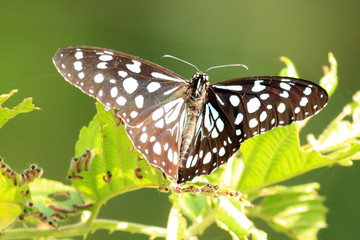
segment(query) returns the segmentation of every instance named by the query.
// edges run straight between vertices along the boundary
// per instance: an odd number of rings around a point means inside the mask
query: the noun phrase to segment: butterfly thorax
[[[197,72],[193,77],[190,83],[187,93],[187,97],[188,101],[187,103],[189,111],[188,110],[187,120],[185,124],[184,130],[182,134],[182,138],[180,150],[180,160],[179,179],[180,177],[182,168],[186,165],[186,160],[191,150],[190,145],[193,139],[195,133],[198,120],[201,113],[207,100],[207,96],[209,85],[208,78],[209,80],[208,74],[201,72]]]

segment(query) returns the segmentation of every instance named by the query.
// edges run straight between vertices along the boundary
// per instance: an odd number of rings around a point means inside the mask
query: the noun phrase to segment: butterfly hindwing
[[[186,161],[183,165],[182,175],[179,179],[180,183],[188,181],[195,176],[208,175],[217,168],[225,163],[236,153],[240,146],[237,136],[234,135],[235,129],[234,125],[229,117],[232,113],[229,115],[229,109],[226,107],[222,107],[220,103],[216,99],[214,92],[209,90],[208,101],[205,105],[201,115],[198,121],[198,127],[190,147],[192,149]]]
[[[182,137],[182,133],[187,116],[186,105],[182,96],[174,97],[177,95],[173,95],[172,99],[166,103],[159,106],[147,118],[143,120],[142,124],[134,127],[127,125],[126,128],[127,133],[136,148],[143,154],[150,164],[159,168],[168,176],[177,182],[178,174],[180,152],[180,148]]]

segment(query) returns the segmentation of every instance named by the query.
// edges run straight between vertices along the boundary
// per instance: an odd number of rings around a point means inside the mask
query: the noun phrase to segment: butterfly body
[[[188,111],[187,120],[185,124],[184,130],[182,134],[182,139],[180,149],[180,163],[179,165],[181,170],[185,168],[186,161],[190,152],[190,145],[195,134],[197,123],[200,115],[203,110],[207,97],[208,90],[209,84],[208,80],[209,78],[206,73],[198,72],[193,77],[189,85],[189,88],[187,92],[189,92],[188,101]],[[179,178],[181,178],[181,174],[179,174]]]
[[[119,117],[123,120],[127,134],[138,151],[143,154],[149,163],[158,168],[177,183],[182,183],[192,180],[195,176],[206,175],[225,163],[237,152],[242,142],[251,137],[264,133],[277,126],[284,126],[296,121],[303,120],[315,114],[326,105],[328,97],[326,91],[314,83],[300,79],[272,76],[240,78],[210,85],[208,74],[201,72],[196,73],[190,81],[183,78],[171,71],[156,64],[131,55],[107,49],[81,46],[58,49],[53,58],[54,64],[63,77],[69,82],[87,94],[95,98],[108,108],[114,109]]]

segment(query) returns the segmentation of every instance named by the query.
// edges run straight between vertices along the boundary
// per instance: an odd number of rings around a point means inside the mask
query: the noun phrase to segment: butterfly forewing
[[[326,105],[328,98],[326,91],[317,85],[308,81],[304,80],[286,77],[254,77],[248,78],[236,79],[212,85],[213,90],[220,107],[227,108],[227,118],[232,121],[235,128],[234,134],[240,143],[249,138],[268,131],[273,128],[279,126],[284,126],[296,121],[303,120],[315,114]]]
[[[145,156],[149,163],[158,167],[173,179],[177,179],[177,165],[179,153],[179,140],[181,143],[181,132],[184,123],[180,121],[186,117],[184,97],[188,82],[173,72],[148,61],[126,54],[106,49],[89,47],[70,47],[58,50],[53,58],[54,63],[58,70],[64,78],[87,94],[95,98],[108,108],[117,109],[117,114],[126,124],[126,130],[135,147]],[[170,155],[166,160],[161,157]]]
[[[169,70],[148,61],[126,54],[106,49],[89,47],[71,47],[58,50],[53,59],[54,63],[58,70],[67,81],[79,88],[87,94],[97,99],[104,105],[109,108],[117,109],[119,113],[119,117],[123,119],[128,125],[135,126],[139,124],[145,119],[167,99],[177,92],[181,95],[182,91],[186,90],[187,82],[182,78]]]

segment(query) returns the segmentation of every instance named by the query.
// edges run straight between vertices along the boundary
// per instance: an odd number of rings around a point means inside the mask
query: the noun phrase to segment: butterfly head
[[[209,87],[209,78],[208,74],[207,74],[203,72],[199,71],[200,72],[196,72],[193,76],[191,83],[196,90],[196,95],[200,95],[198,96],[195,97],[200,97],[201,93]]]

